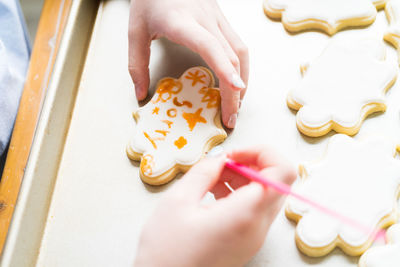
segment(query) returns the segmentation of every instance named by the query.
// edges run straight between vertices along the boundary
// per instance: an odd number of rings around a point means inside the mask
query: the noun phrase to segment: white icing
[[[400,1],[398,0],[390,0],[386,5],[385,10],[389,20],[390,25],[389,28],[388,33],[398,38],[400,37]]]
[[[398,54],[399,63],[400,61],[400,46],[399,48],[400,42],[400,0],[391,0],[386,4],[385,9],[389,22],[389,27],[388,31],[384,34],[384,39],[391,43],[397,50],[399,55]]]
[[[353,42],[340,40],[336,40],[331,43],[316,60],[310,63],[301,80],[296,88],[290,92],[289,97],[302,106],[297,115],[300,122],[306,126],[313,128],[318,128],[331,121],[333,121],[345,127],[355,127],[361,118],[363,106],[372,103],[385,103],[385,90],[397,74],[397,68],[394,63],[385,59],[385,48],[382,42],[373,40],[365,40]]]
[[[376,16],[377,12],[375,5],[379,1],[363,0],[265,0],[266,9],[282,10],[282,21],[289,23],[298,23],[307,20],[318,20],[326,22],[333,27],[343,20],[371,18]]]
[[[306,174],[294,187],[294,191],[303,195],[331,209],[370,227],[371,230],[379,224],[383,217],[391,213],[396,207],[397,190],[400,184],[400,160],[395,159],[396,146],[387,140],[376,138],[371,138],[357,141],[343,134],[338,134],[330,138],[327,150],[323,158],[316,162],[304,165]],[[302,216],[297,226],[297,234],[303,243],[315,248],[329,245],[339,236],[347,244],[354,247],[364,244],[371,238],[371,233],[366,233],[344,224],[298,200],[289,197],[287,209],[292,213]]]
[[[202,157],[204,148],[207,142],[214,137],[218,135],[226,135],[225,131],[213,122],[219,109],[219,104],[211,108],[207,107],[208,102],[201,102],[204,95],[198,92],[204,87],[208,88],[212,81],[210,74],[202,68],[198,67],[194,67],[186,71],[179,80],[182,84],[182,90],[177,94],[172,94],[170,99],[165,102],[160,101],[156,103],[153,102],[158,99],[159,93],[156,92],[151,101],[138,110],[139,119],[137,123],[133,139],[130,145],[132,150],[143,155],[152,155],[154,164],[151,171],[144,173],[147,177],[155,177],[160,175],[172,168],[177,164],[188,166],[193,165]],[[183,112],[190,113],[194,113],[201,108],[201,115],[208,123],[198,122],[191,131],[186,120],[182,116]],[[155,141],[157,148],[155,149],[150,141],[144,134],[144,132],[148,133],[152,138],[164,138],[163,134],[155,132],[157,130],[169,131],[164,140]],[[190,73],[196,73],[200,76],[204,76],[202,82],[198,82],[192,87],[193,81],[185,77]],[[190,108],[185,106],[178,107],[172,102],[176,96],[179,102],[185,101],[189,101],[194,105]],[[180,149],[173,143],[182,136],[187,140],[187,144]],[[172,118],[167,115],[167,111],[174,107],[177,111],[176,117]],[[171,128],[162,120],[168,120],[173,122]],[[163,99],[168,99],[169,93],[162,95]],[[159,108],[158,115],[152,112],[157,107]],[[173,92],[179,88],[174,87]]]
[[[371,248],[364,253],[360,259],[360,267],[400,267],[400,224],[395,224],[388,229],[387,236],[388,244],[384,246],[378,246]]]

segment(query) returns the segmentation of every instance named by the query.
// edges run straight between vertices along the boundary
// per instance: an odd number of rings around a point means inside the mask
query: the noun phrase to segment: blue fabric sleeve
[[[0,3],[0,157],[4,152],[9,142],[16,116],[28,66],[30,53],[30,45],[25,24],[18,1],[14,0],[2,0]]]

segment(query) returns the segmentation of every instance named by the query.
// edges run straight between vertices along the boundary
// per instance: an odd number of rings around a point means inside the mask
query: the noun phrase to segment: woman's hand
[[[290,184],[295,180],[296,173],[287,163],[269,150],[257,148],[253,149],[238,151],[214,158],[206,158],[192,168],[170,191],[161,201],[158,207],[143,229],[136,258],[135,266],[242,266],[251,259],[263,244],[268,230],[283,202],[283,197],[272,189],[266,188],[256,183],[251,183],[245,178],[224,169],[226,156],[242,164],[248,165],[257,170],[266,177]],[[208,204],[204,204],[200,201],[210,189],[218,201]],[[234,193],[226,186],[225,182],[233,188]]]
[[[132,0],[129,25],[129,71],[135,85],[137,100],[143,100],[147,95],[149,83],[149,72],[148,68],[150,55],[150,45],[152,40],[165,37],[171,41],[187,47],[200,55],[215,73],[220,81],[222,104],[222,120],[227,127],[234,128],[241,100],[244,96],[247,86],[249,67],[249,61],[247,48],[233,30],[222,13],[215,0]]]

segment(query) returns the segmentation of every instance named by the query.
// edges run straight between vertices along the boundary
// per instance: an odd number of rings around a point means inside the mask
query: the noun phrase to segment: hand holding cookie
[[[230,128],[235,127],[240,101],[243,97],[247,86],[249,62],[247,48],[233,30],[219,8],[215,0],[206,0],[202,1],[192,0],[133,0],[131,5],[129,28],[129,70],[135,85],[137,99],[142,100],[146,97],[149,84],[149,73],[148,69],[150,54],[150,45],[152,40],[165,37],[173,42],[186,46],[201,56],[216,74],[220,81],[222,114],[223,123]]]
[[[255,183],[250,183],[247,179],[224,170],[226,155],[204,159],[196,165],[170,190],[143,229],[136,258],[135,266],[243,266],[260,248],[263,243],[268,230],[277,213],[283,204],[283,196],[274,191]],[[253,167],[271,179],[275,179],[290,184],[294,181],[296,175],[290,166],[269,150],[261,148],[231,152],[226,156],[238,162]],[[207,191],[213,192],[217,201],[206,204],[201,202]],[[235,192],[231,192],[225,184],[226,181]]]

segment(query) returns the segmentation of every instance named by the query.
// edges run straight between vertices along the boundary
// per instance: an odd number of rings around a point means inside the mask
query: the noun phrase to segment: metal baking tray
[[[174,182],[158,187],[147,186],[141,182],[138,172],[138,164],[130,161],[125,154],[125,147],[132,135],[135,125],[131,114],[138,106],[128,71],[127,36],[129,9],[129,0],[110,0],[101,2],[96,16],[89,15],[94,5],[82,0],[74,2],[43,108],[7,242],[1,261],[2,266],[131,266],[142,226],[164,193]],[[374,24],[366,28],[343,31],[333,37],[317,32],[308,32],[292,35],[285,31],[280,22],[272,21],[264,15],[261,0],[219,0],[221,7],[229,21],[249,47],[251,63],[249,90],[243,103],[237,127],[222,145],[227,149],[265,143],[279,151],[295,164],[314,159],[322,155],[329,136],[314,139],[303,136],[296,129],[294,112],[290,111],[286,105],[286,94],[301,78],[299,68],[301,64],[318,56],[332,38],[359,38],[372,37],[381,40],[388,24],[381,10]],[[305,256],[297,250],[294,239],[295,224],[287,220],[281,211],[272,227],[264,245],[248,266],[285,266],[298,267],[318,264],[323,267],[338,266],[357,266],[358,258],[345,256],[339,249],[325,257],[313,259]],[[159,78],[166,76],[178,77],[186,68],[204,63],[198,56],[187,49],[163,39],[153,42],[150,68],[152,89]],[[356,138],[375,132],[399,137],[399,110],[400,88],[397,82],[388,93],[388,108],[385,113],[371,116],[366,120]],[[93,27],[93,32],[89,45],[79,36],[86,27]],[[387,44],[387,57],[397,62],[397,52]]]

